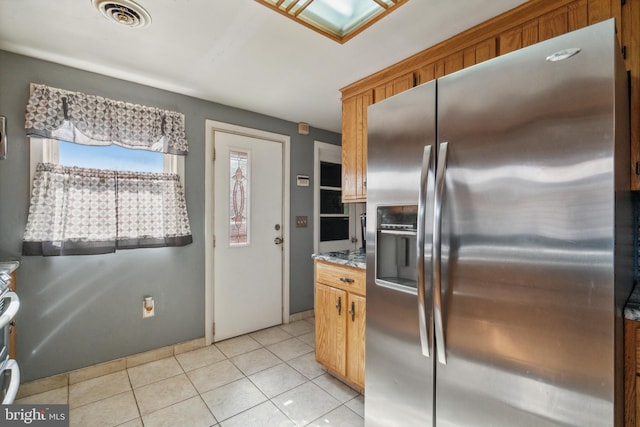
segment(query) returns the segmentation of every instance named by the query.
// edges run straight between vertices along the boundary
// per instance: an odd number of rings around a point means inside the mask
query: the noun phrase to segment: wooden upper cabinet
[[[343,102],[348,103],[359,94],[371,93],[371,102],[377,102],[415,85],[424,83],[490,59],[513,51],[610,18],[616,18],[620,44],[626,48],[626,64],[631,73],[631,137],[632,143],[630,168],[631,174],[631,189],[640,191],[640,0],[626,0],[624,7],[621,0],[530,0],[515,8],[380,71],[342,89]],[[364,135],[343,135],[343,146],[362,142],[361,153],[366,153],[366,118],[360,125]],[[343,164],[343,174],[358,176],[356,171],[344,172],[352,166]],[[349,124],[356,121],[356,117],[349,117]],[[355,198],[361,200],[366,191]],[[348,111],[359,111],[352,108]]]
[[[567,11],[565,7],[541,16],[538,20],[538,33],[539,37],[538,41],[542,41],[564,34],[568,32]]]
[[[381,83],[374,88],[373,103],[379,102],[389,97],[400,93],[414,87],[415,81],[414,73],[410,72],[386,82]]]
[[[463,66],[466,68],[493,58],[496,56],[496,37],[492,37],[477,44],[464,49]]]
[[[435,63],[429,63],[419,67],[416,72],[416,86],[430,81],[435,78]]]
[[[357,117],[356,113],[357,97],[352,97],[343,101],[342,106],[342,197],[343,201],[349,201],[356,198],[356,123]]]
[[[343,101],[342,124],[342,202],[357,202],[366,200],[366,172],[367,150],[367,108],[372,102],[372,94],[370,90]]]
[[[627,67],[630,71],[631,91],[631,132],[631,163],[630,168],[631,178],[631,190],[640,190],[640,2],[636,1],[627,1],[623,9],[622,20],[622,30],[617,33],[622,36],[622,45],[626,47],[627,52],[626,57],[626,63]]]
[[[535,19],[513,29],[506,31],[498,36],[498,55],[502,55],[533,44],[537,43],[539,38],[538,31],[538,20]]]

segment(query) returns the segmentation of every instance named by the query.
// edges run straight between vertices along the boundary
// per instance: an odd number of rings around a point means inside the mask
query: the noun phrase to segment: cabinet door
[[[474,65],[493,58],[496,56],[496,39],[492,37],[486,40],[468,48],[464,49],[464,55],[463,62],[464,68]]]
[[[365,201],[366,197],[367,126],[367,109],[372,100],[372,91],[368,91],[343,101],[342,130],[342,198],[343,202]]]
[[[429,63],[421,66],[418,69],[416,73],[416,84],[419,85],[430,81],[435,78],[435,73],[436,63]]]
[[[360,388],[364,389],[365,369],[365,345],[366,299],[360,295],[349,294],[349,307],[347,323],[347,378]]]
[[[343,100],[342,109],[342,198],[345,203],[356,199],[356,159],[357,155],[356,138],[357,122],[356,112],[358,97],[356,96]]]
[[[640,371],[640,334],[640,321],[628,319],[624,319],[624,387],[625,391],[624,396],[624,425],[628,427],[640,426],[640,406],[637,401],[640,397],[640,383],[639,379]]]
[[[343,376],[346,376],[346,334],[347,296],[347,292],[332,287],[316,283],[315,288],[315,328],[316,360],[331,370]]]
[[[380,84],[374,88],[373,101],[375,103],[379,102],[387,98],[407,90],[415,86],[415,77],[413,72],[410,72],[385,83]]]

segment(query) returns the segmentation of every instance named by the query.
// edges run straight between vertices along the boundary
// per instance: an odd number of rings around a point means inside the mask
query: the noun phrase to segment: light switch
[[[306,228],[308,223],[308,217],[306,216],[296,216],[296,228]]]

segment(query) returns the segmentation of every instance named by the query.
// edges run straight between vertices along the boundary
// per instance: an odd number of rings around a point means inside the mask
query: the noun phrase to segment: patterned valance
[[[32,197],[23,242],[23,255],[43,255],[47,256],[101,254],[113,252],[117,249],[176,246],[182,246],[193,243],[183,190],[177,174],[138,172],[124,172],[64,166],[46,163],[38,163],[34,178]]]
[[[55,139],[87,145],[97,145],[102,146],[114,144],[133,149],[139,149],[181,155],[187,154],[188,146],[185,136],[185,120],[183,114],[172,111],[114,100],[97,96],[34,84],[32,88],[32,92],[27,105],[25,127],[28,136]]]

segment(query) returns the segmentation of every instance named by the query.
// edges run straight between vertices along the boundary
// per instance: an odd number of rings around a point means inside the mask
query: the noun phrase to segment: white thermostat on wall
[[[309,176],[305,175],[297,175],[297,186],[304,187],[308,187],[309,185]]]

